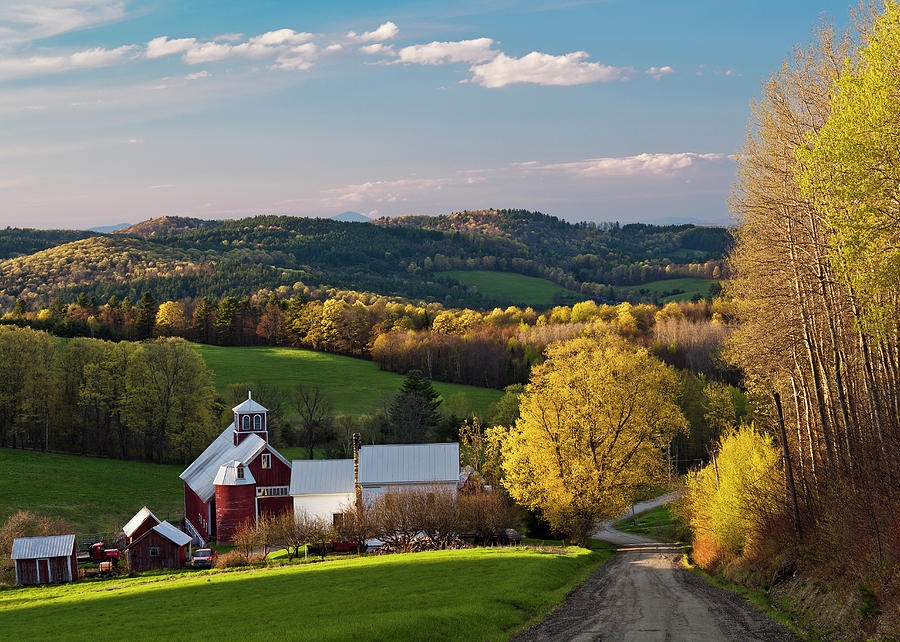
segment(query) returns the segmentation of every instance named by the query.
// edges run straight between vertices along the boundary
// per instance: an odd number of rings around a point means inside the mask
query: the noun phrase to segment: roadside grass
[[[397,394],[404,380],[403,375],[380,370],[374,362],[345,356],[295,348],[277,347],[229,347],[194,344],[194,348],[204,359],[218,393],[227,398],[228,384],[249,382],[276,386],[286,392],[300,383],[306,386],[319,386],[331,403],[334,414],[358,416],[372,413],[382,406],[385,400]],[[486,417],[489,406],[502,396],[502,390],[439,382],[434,382],[434,387],[446,402],[453,398],[454,404],[468,409],[481,417]]]
[[[549,280],[510,272],[482,270],[454,270],[435,273],[439,279],[456,281],[468,286],[474,286],[487,298],[500,304],[548,308],[557,305],[570,305],[586,299],[583,295],[575,291],[566,289]]]
[[[183,485],[178,477],[184,466],[165,465],[0,448],[0,524],[17,510],[22,509],[49,516],[57,515],[67,520],[78,533],[105,532],[111,528],[118,530],[144,505],[148,506],[159,519],[180,519],[183,513]]]
[[[181,638],[192,633],[207,638],[296,638],[326,640],[360,639],[373,640],[502,640],[548,612],[608,557],[601,552],[572,548],[565,554],[543,553],[520,546],[516,548],[487,548],[343,559],[320,563],[272,568],[153,575],[57,586],[0,589],[0,606],[4,629],[22,640],[82,638],[86,635],[107,639]]]
[[[630,286],[616,286],[616,290],[624,293],[629,291],[650,294],[658,297],[660,302],[664,304],[673,301],[689,301],[696,295],[703,297],[707,295],[709,287],[716,280],[699,278],[677,278],[653,281],[642,284]]]
[[[690,539],[690,533],[687,527],[671,509],[670,505],[666,504],[638,514],[634,517],[628,516],[615,524],[615,528],[624,532],[643,536],[662,541],[673,542],[686,541]]]

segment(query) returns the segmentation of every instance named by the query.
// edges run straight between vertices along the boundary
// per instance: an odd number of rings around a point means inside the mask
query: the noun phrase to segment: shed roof
[[[292,464],[290,488],[290,495],[338,494],[353,493],[355,489],[354,474],[354,463],[352,459],[342,459],[340,460],[294,460]]]
[[[126,537],[130,537],[145,520],[150,517],[154,520],[155,524],[159,524],[160,520],[145,506],[129,520],[122,529]]]
[[[74,553],[75,545],[75,534],[35,537],[16,538],[13,543],[11,559],[32,559],[68,556]]]
[[[164,521],[155,526],[152,530],[172,542],[178,546],[183,546],[187,544],[192,540],[191,536],[185,533],[167,521]]]
[[[409,483],[440,482],[459,481],[459,443],[433,443],[429,444],[390,445],[363,446],[360,450],[359,477],[360,484]]]
[[[215,490],[214,483],[215,477],[222,464],[234,460],[245,462],[266,446],[266,441],[256,434],[250,434],[236,447],[233,443],[234,423],[231,423],[201,454],[179,477],[198,495],[201,501],[208,502],[214,494]]]
[[[256,484],[256,481],[248,467],[244,466],[240,461],[235,460],[222,464],[219,468],[214,479],[214,485],[226,485],[231,486]],[[237,473],[237,469],[242,466],[244,470],[243,477],[239,477]]]
[[[248,399],[233,408],[234,413],[267,412],[267,409],[252,399],[248,391]]]

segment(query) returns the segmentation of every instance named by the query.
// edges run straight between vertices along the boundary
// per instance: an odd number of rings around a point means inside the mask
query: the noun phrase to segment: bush
[[[497,533],[509,528],[518,527],[522,516],[512,503],[498,491],[494,490],[489,492],[479,491],[459,496],[459,507],[462,524],[465,532],[475,535],[476,539],[487,545],[495,539]]]
[[[251,562],[250,558],[243,551],[233,550],[220,555],[217,559],[215,567],[221,569],[235,567],[248,566]]]

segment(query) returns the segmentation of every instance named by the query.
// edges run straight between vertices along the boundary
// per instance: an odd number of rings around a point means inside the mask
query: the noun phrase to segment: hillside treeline
[[[731,262],[734,278],[728,288],[737,303],[738,323],[729,358],[746,373],[751,394],[766,412],[759,425],[787,449],[765,472],[778,483],[768,484],[752,471],[727,488],[743,500],[727,502],[729,518],[739,519],[745,539],[714,538],[705,545],[707,565],[769,586],[780,578],[795,576],[789,583],[822,622],[840,618],[841,629],[895,639],[900,629],[900,382],[900,176],[900,4],[887,1],[876,19],[859,12],[855,32],[837,36],[827,25],[818,30],[813,41],[767,81],[754,107],[750,134],[741,154],[733,207],[742,217]],[[752,433],[743,433],[724,445],[744,451],[733,460],[751,462]],[[725,494],[725,477],[706,469],[712,489]]]
[[[54,450],[119,458],[183,464],[196,456],[215,436],[221,410],[201,357],[182,339],[163,338],[143,343],[111,342],[82,338],[61,342],[46,333],[26,328],[0,326],[0,379],[4,382],[0,395],[0,446],[23,447]]]
[[[169,217],[145,222],[111,235],[56,231],[0,229],[0,298],[0,307],[10,308],[17,299],[47,307],[58,295],[70,303],[80,292],[104,302],[111,297],[137,299],[148,290],[161,299],[244,297],[261,288],[274,290],[300,281],[314,286],[361,290],[439,302],[449,307],[489,307],[500,302],[441,274],[448,270],[500,270],[545,278],[594,300],[616,300],[623,286],[629,291],[647,281],[688,276],[711,278],[725,276],[721,262],[732,237],[725,229],[690,226],[608,225],[574,225],[535,212],[492,210],[477,214],[485,224],[475,229],[468,223],[472,213],[460,213],[425,222],[412,219],[374,224],[279,216],[261,216],[229,221],[201,221]],[[653,294],[632,294],[634,302]]]

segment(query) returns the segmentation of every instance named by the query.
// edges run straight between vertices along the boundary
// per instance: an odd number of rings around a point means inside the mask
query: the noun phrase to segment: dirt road
[[[676,545],[654,541],[615,530],[609,521],[601,525],[596,536],[621,546],[613,559],[595,571],[585,583],[568,595],[562,605],[545,619],[515,639],[522,641],[567,640],[688,641],[759,640],[766,641],[796,640],[793,634],[762,614],[741,597],[713,586],[681,565],[681,553]],[[636,513],[666,502],[667,497],[635,506]]]

